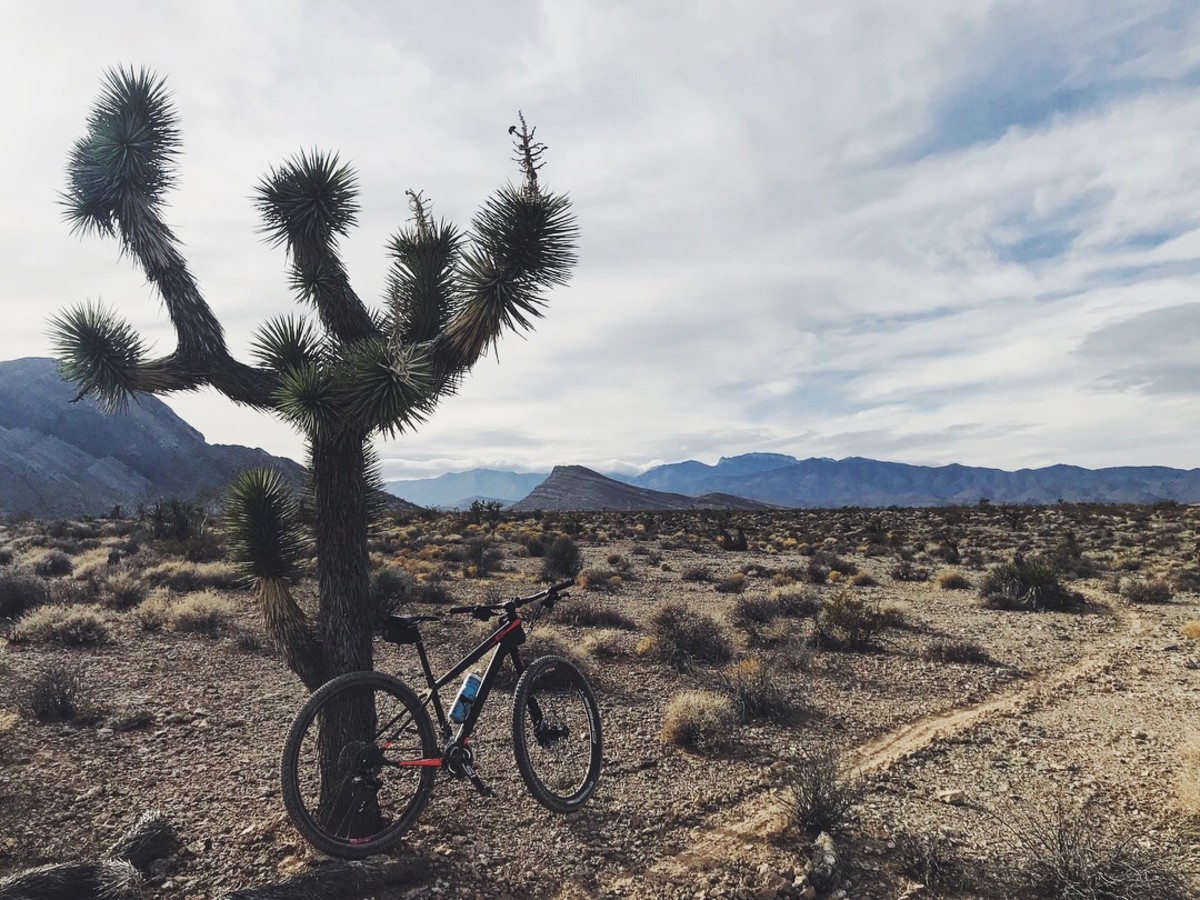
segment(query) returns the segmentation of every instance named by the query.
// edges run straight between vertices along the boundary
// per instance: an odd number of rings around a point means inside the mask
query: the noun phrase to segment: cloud
[[[180,185],[170,208],[192,266],[236,353],[244,354],[256,322],[291,309],[283,253],[260,243],[249,193],[268,167],[309,145],[337,149],[357,167],[362,191],[361,223],[343,248],[358,294],[377,303],[386,279],[385,240],[407,215],[405,188],[425,188],[438,214],[465,224],[480,201],[513,175],[505,130],[522,108],[550,146],[546,182],[572,194],[581,227],[580,269],[527,340],[507,339],[419,431],[380,445],[389,477],[480,465],[541,471],[557,463],[628,466],[757,450],[999,465],[1159,463],[1193,465],[1189,439],[1200,427],[1194,330],[1189,323],[1200,283],[1200,10],[1184,2],[890,4],[702,3],[684,8],[589,0],[366,5],[126,3],[46,4],[18,8],[0,42],[0,73],[11,86],[10,133],[0,157],[11,178],[0,223],[1,356],[49,355],[45,319],[65,304],[97,296],[117,307],[164,352],[174,346],[169,320],[142,278],[110,243],[70,238],[54,204],[69,143],[80,134],[102,69],[120,62],[153,65],[171,79],[185,138]],[[283,424],[200,391],[169,401],[213,441],[250,443],[299,457],[301,441]]]

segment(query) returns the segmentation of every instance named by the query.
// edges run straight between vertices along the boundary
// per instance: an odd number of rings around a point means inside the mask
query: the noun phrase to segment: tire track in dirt
[[[1063,702],[1062,691],[1101,671],[1146,628],[1145,620],[1135,609],[1112,605],[1112,614],[1118,619],[1119,631],[1103,638],[1107,645],[1062,668],[1038,673],[1014,689],[970,705],[956,707],[919,718],[855,747],[843,759],[853,778],[861,778],[885,768],[934,743],[964,733],[982,721],[998,714],[1031,710],[1046,701]],[[761,793],[748,797],[732,808],[715,814],[683,852],[660,859],[641,873],[621,880],[629,888],[687,884],[693,882],[697,872],[734,858],[747,844],[761,842],[780,829],[788,814],[784,797],[774,792],[766,797]]]

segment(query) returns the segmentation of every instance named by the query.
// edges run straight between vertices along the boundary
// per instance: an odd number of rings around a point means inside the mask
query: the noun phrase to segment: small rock
[[[952,805],[962,805],[965,801],[965,797],[964,792],[960,789],[945,789],[938,791],[935,795],[935,800]]]

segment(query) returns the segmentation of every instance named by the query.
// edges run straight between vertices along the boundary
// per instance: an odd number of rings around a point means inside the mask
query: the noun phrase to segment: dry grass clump
[[[0,573],[0,618],[17,618],[30,610],[47,602],[49,596],[46,582],[29,572],[19,569],[7,569]]]
[[[971,876],[978,864],[970,864],[953,845],[944,839],[901,832],[892,836],[895,847],[894,855],[901,873],[935,892],[934,896],[945,894],[956,895],[973,889],[978,881]]]
[[[853,576],[850,583],[856,587],[871,587],[878,586],[879,582],[870,574],[866,572],[860,572]]]
[[[617,628],[600,628],[587,634],[580,643],[580,648],[583,653],[600,660],[609,660],[626,656],[633,652],[633,642],[628,631]]]
[[[17,621],[9,633],[9,640],[18,643],[53,643],[73,647],[91,647],[108,643],[111,637],[106,619],[94,610],[74,606],[46,605],[31,611]]]
[[[738,711],[733,701],[723,694],[704,690],[688,690],[675,695],[668,703],[664,713],[661,735],[665,742],[685,748],[708,752],[719,751],[729,747],[739,723]]]
[[[34,565],[34,573],[43,577],[54,577],[68,575],[73,571],[74,564],[70,557],[60,549],[53,549],[44,554]]]
[[[627,616],[598,598],[572,596],[557,604],[553,614],[556,620],[566,624],[582,627],[594,627],[632,631],[637,629],[636,624]]]
[[[714,580],[712,573],[707,567],[699,566],[692,566],[682,570],[680,574],[680,580],[688,582],[710,582]]]
[[[807,619],[816,617],[820,610],[823,601],[816,590],[807,586],[785,586],[772,591],[770,597],[779,604],[780,614],[786,617],[796,619]]]
[[[141,630],[152,633],[161,631],[167,622],[170,614],[170,607],[169,596],[165,590],[159,589],[152,594],[133,610],[132,616]]]
[[[964,590],[972,588],[971,582],[961,573],[955,570],[946,570],[938,574],[936,579],[936,583],[939,588],[943,590]]]
[[[745,573],[741,572],[734,572],[725,578],[718,581],[715,588],[718,593],[740,593],[745,590],[747,583],[747,577]]]
[[[669,602],[659,607],[650,618],[651,652],[670,666],[682,670],[690,669],[699,664],[724,664],[732,658],[732,644],[725,629],[710,616],[694,612],[683,603]]]
[[[1200,620],[1190,620],[1181,625],[1181,634],[1185,637],[1192,640],[1200,640]]]
[[[1141,604],[1170,602],[1174,596],[1174,591],[1170,582],[1165,579],[1131,579],[1122,579],[1120,587],[1121,594],[1128,602]]]
[[[111,574],[104,580],[100,596],[100,603],[109,608],[117,610],[125,610],[137,606],[145,599],[147,592],[147,587],[142,579],[135,573],[127,569],[119,569]]]
[[[59,723],[64,722],[85,723],[95,721],[101,713],[92,700],[92,693],[79,665],[52,660],[18,683],[15,693],[15,700],[18,711],[27,718],[44,723]]]
[[[185,596],[172,605],[169,612],[170,627],[176,632],[200,634],[212,637],[219,636],[229,625],[234,612],[234,607],[232,603],[214,592],[206,591]]]

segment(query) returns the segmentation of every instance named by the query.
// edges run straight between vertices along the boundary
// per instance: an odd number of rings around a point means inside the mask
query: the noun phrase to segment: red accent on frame
[[[498,642],[505,636],[520,626],[523,622],[519,619],[515,619],[510,625],[502,631],[497,633],[494,637],[493,641]]]
[[[412,760],[399,760],[389,763],[399,767],[417,767],[421,766],[428,767],[440,767],[443,759],[439,758],[427,758]]]

